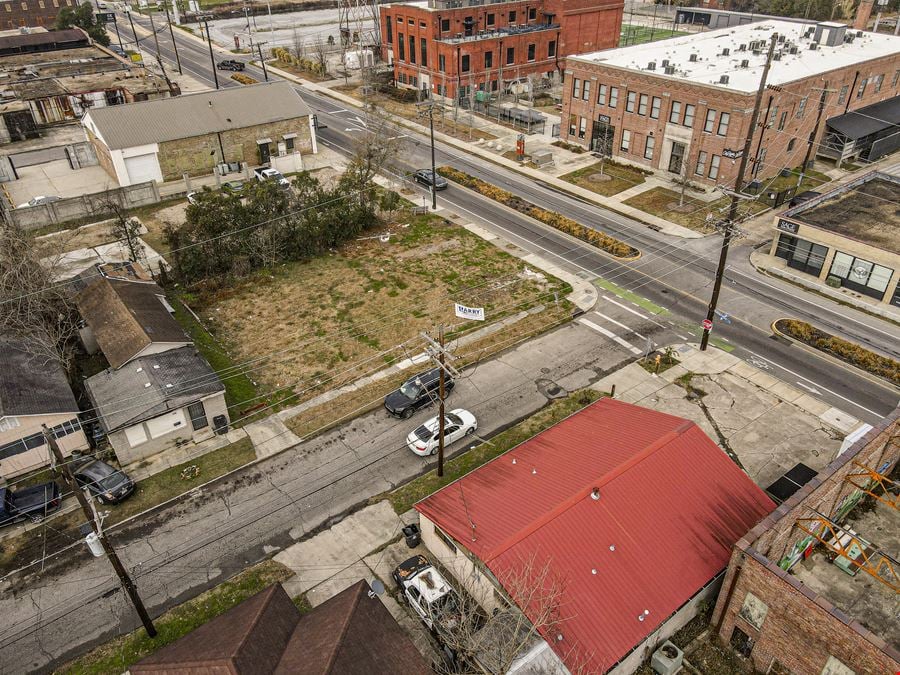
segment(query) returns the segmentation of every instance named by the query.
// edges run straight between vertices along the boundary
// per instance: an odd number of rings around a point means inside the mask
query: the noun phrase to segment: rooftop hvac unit
[[[683,661],[683,652],[675,645],[671,641],[667,641],[653,653],[651,660],[651,667],[653,671],[659,675],[673,675],[679,671],[682,667]]]
[[[721,55],[724,56],[729,56],[730,52],[730,49],[728,48],[724,48]]]
[[[844,36],[844,41],[847,43],[852,43],[856,37],[852,34],[848,34]]]
[[[818,43],[814,42],[811,42],[809,46],[809,50],[816,50],[818,47]]]
[[[798,48],[796,45],[792,45],[789,50],[789,53],[793,55],[796,55],[798,52]]]
[[[782,57],[782,53],[780,52],[778,52],[773,55],[773,59],[776,61],[780,61]]]
[[[749,60],[745,59],[741,61],[740,67],[743,68],[748,68],[749,66]]]
[[[754,49],[752,53],[756,56],[760,56],[762,52],[758,49]]]
[[[693,53],[689,55],[689,61],[692,62],[697,62],[697,54],[695,53]]]
[[[647,70],[651,70],[652,71],[656,69],[656,62],[654,61],[652,61],[648,63]]]
[[[720,76],[719,84],[728,84],[729,80],[729,76],[726,74],[724,74]]]
[[[669,59],[663,59],[661,62],[661,67],[665,68],[669,66],[670,62]]]
[[[746,51],[747,47],[747,45],[743,43],[739,45],[738,51]]]
[[[857,30],[856,33],[856,37],[863,37],[863,31],[861,30]]]
[[[786,36],[782,34],[783,35],[779,35],[778,39],[778,43],[780,44],[784,44],[786,41]]]
[[[810,27],[805,31],[804,35],[805,37],[809,37],[813,35],[815,31],[815,27]]]
[[[667,75],[674,75],[675,73],[675,67],[670,65],[665,67],[664,72]]]

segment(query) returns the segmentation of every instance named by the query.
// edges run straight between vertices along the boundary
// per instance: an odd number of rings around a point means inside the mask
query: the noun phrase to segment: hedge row
[[[445,166],[438,168],[438,174],[476,191],[484,196],[499,202],[559,230],[597,247],[618,258],[634,258],[640,255],[639,250],[602,232],[592,229],[558,213],[541,208],[505,190],[453,168]]]
[[[327,74],[323,66],[319,62],[303,57],[298,57],[291,53],[288,49],[277,47],[271,50],[272,56],[280,62],[289,65],[291,65],[303,71],[311,73],[319,76],[323,76]]]
[[[857,344],[832,335],[806,322],[790,319],[779,319],[775,324],[775,328],[782,333],[801,342],[832,355],[873,375],[887,379],[896,385],[900,385],[900,362],[873,352]]]
[[[237,81],[242,84],[246,85],[255,84],[259,81],[248,75],[241,73],[235,73],[231,75],[231,79]]]

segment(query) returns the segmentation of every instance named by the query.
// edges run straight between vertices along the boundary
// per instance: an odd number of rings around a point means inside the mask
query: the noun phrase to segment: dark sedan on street
[[[135,486],[133,481],[122,471],[107,463],[89,456],[72,459],[72,469],[74,477],[81,487],[87,487],[88,491],[102,504],[116,504],[124,500],[134,492]]]
[[[396,417],[409,418],[418,410],[431,404],[438,400],[440,371],[437,367],[433,369],[416,375],[406,381],[396,390],[387,395],[384,402],[384,406],[388,413]],[[454,387],[454,381],[449,377],[445,377],[445,399]]]
[[[442,190],[448,188],[448,181],[444,178],[428,169],[422,169],[424,170],[419,170],[414,173],[414,178],[416,182],[431,187],[433,182],[435,190]]]
[[[239,61],[235,60],[226,59],[218,62],[217,67],[219,70],[242,71],[245,69],[245,64]]]

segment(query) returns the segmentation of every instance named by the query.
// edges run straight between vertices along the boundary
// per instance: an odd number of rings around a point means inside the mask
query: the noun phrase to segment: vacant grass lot
[[[488,323],[546,302],[554,307],[554,291],[562,298],[569,290],[568,285],[548,276],[528,275],[522,262],[461,227],[432,215],[413,216],[409,211],[400,211],[381,232],[375,232],[330,253],[307,261],[285,264],[273,272],[266,271],[230,288],[193,299],[191,305],[236,363],[251,362],[249,377],[267,391],[297,391],[294,403],[313,396],[321,389],[331,389],[422,351],[421,331],[432,330],[442,322],[450,328],[461,322],[454,315],[454,302],[486,308]]]
[[[282,582],[293,576],[293,572],[282,564],[268,560],[245,570],[232,578],[196,597],[168,611],[154,621],[158,634],[156,638],[150,639],[142,629],[124,635],[98,647],[82,657],[62,667],[56,672],[68,675],[102,675],[125,672],[132,665],[141,659],[171,643],[274,583]],[[294,602],[303,613],[311,609],[303,595]]]
[[[731,198],[724,197],[708,202],[691,197],[689,191],[685,196],[683,206],[679,206],[680,193],[666,188],[656,187],[629,198],[624,203],[656,216],[701,233],[707,234],[715,231],[714,222],[726,218]],[[739,216],[748,213],[755,214],[767,209],[765,205],[755,201],[744,201],[739,204]]]
[[[601,176],[599,162],[559,177],[564,180],[604,196],[610,196],[618,193],[645,182],[647,173],[635,168],[607,161],[603,164],[603,172]]]

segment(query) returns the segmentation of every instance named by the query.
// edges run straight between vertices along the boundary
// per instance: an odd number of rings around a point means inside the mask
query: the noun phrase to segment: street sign
[[[712,320],[708,319],[704,319],[701,324],[704,331],[711,331],[713,326],[713,324]]]
[[[98,23],[115,23],[116,19],[116,16],[114,12],[99,12],[95,14]]]
[[[722,151],[722,156],[731,159],[736,159],[740,158],[743,154],[743,149],[738,150],[734,150],[726,148]]]

